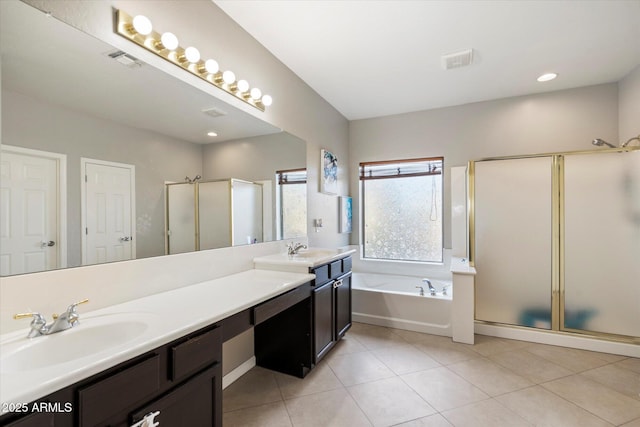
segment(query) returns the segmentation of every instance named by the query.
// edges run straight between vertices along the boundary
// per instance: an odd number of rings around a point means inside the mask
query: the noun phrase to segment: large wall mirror
[[[306,234],[306,186],[291,197],[286,174],[305,184],[299,175],[306,165],[306,142],[219,100],[24,3],[16,1],[0,1],[2,102],[1,247],[0,272],[2,276],[121,260],[143,258],[207,248],[256,243]],[[207,191],[222,182],[239,183],[236,187],[259,186],[260,198],[251,189],[247,204],[221,215],[222,201],[231,199],[231,193]],[[188,221],[190,215],[198,218],[200,230],[223,230],[226,236],[204,246],[196,239],[204,237],[189,222],[185,246],[172,252],[171,238],[177,248],[179,230],[167,226],[173,221]],[[289,208],[301,208],[289,217],[303,218],[303,228],[283,226],[283,211]],[[237,231],[234,239],[233,228],[244,222],[259,222],[259,228]],[[167,198],[170,188],[178,188],[188,196],[178,195]],[[296,235],[285,235],[288,229],[298,230]],[[235,199],[243,198],[237,189]],[[253,209],[251,216],[241,215]],[[258,220],[254,209],[261,211]]]

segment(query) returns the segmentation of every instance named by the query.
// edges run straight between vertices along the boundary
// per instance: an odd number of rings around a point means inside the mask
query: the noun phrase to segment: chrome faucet
[[[59,316],[55,314],[53,316],[53,322],[47,326],[46,319],[41,314],[36,312],[26,313],[21,313],[14,315],[14,319],[20,319],[30,317],[32,317],[31,328],[27,336],[28,338],[32,338],[40,336],[53,334],[73,327],[79,322],[79,316],[75,308],[80,304],[86,303],[90,300],[86,299],[70,305],[65,312]]]
[[[435,296],[436,294],[436,290],[429,279],[425,278],[421,280],[424,283],[428,286],[430,293],[431,296]]]
[[[424,287],[422,286],[416,286],[416,288],[420,289],[419,295],[422,296],[424,296]]]
[[[296,243],[290,242],[287,246],[287,254],[290,256],[294,255],[298,253],[300,249],[307,249],[307,246],[300,243]]]

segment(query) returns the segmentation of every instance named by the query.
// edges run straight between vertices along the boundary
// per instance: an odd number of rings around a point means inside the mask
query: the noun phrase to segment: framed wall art
[[[337,195],[337,188],[338,158],[331,152],[322,148],[321,153],[321,165],[320,169],[321,173],[320,186],[320,192],[326,194]]]
[[[346,196],[341,196],[339,199],[340,219],[339,224],[339,233],[352,233],[352,197]]]

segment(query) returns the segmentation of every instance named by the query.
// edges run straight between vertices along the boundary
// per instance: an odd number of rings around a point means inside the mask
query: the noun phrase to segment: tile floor
[[[454,343],[450,338],[355,323],[347,335],[304,380],[255,367],[223,392],[224,427],[275,426],[391,426],[422,427],[459,426],[487,427],[546,426],[569,427],[613,426],[640,427],[640,359],[477,335],[474,346]]]

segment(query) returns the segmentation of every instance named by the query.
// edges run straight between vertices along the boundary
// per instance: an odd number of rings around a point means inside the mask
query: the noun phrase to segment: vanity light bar
[[[251,88],[247,80],[237,80],[235,74],[229,70],[222,72],[214,59],[202,59],[200,53],[197,48],[190,46],[186,48],[181,47],[177,38],[173,33],[166,32],[162,34],[154,31],[150,20],[142,15],[133,17],[120,10],[116,10],[116,33],[130,40],[149,51],[182,68],[202,79],[262,111],[272,104],[272,97],[262,93],[259,88]]]

